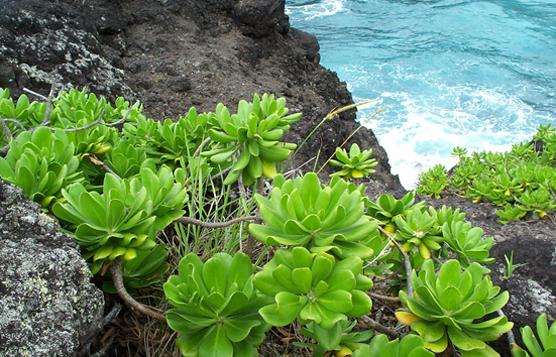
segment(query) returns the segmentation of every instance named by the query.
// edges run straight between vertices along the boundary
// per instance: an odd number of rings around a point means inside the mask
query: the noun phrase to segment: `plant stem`
[[[127,305],[136,310],[148,316],[161,321],[166,321],[164,315],[141,303],[137,301],[129,294],[125,288],[123,281],[121,263],[119,259],[116,259],[112,264],[110,268],[111,274],[112,274],[113,282],[118,294]]]
[[[513,347],[516,343],[515,337],[511,328],[506,334],[507,334],[510,350],[512,350]],[[506,317],[502,309],[500,309],[496,311],[499,316]]]
[[[369,327],[377,331],[385,334],[393,338],[397,338],[399,337],[399,333],[389,328],[382,325],[373,319],[367,316],[363,316],[362,319],[366,322]]]
[[[376,99],[371,99],[363,102],[355,103],[339,108],[333,110],[326,115],[311,131],[297,148],[292,156],[295,156],[306,143],[314,134],[326,121],[331,119],[335,117],[335,116],[351,109],[356,108],[360,106],[376,102]]]
[[[229,221],[223,222],[206,222],[190,217],[183,216],[174,222],[186,224],[191,224],[200,226],[206,228],[222,228],[226,227],[242,222],[249,222],[256,221],[260,219],[258,216],[247,216],[235,218]]]
[[[199,156],[202,151],[203,147],[208,143],[210,142],[211,138],[209,137],[207,137],[199,146],[195,151],[193,154],[193,157],[195,157]]]
[[[370,297],[385,301],[395,303],[399,303],[400,301],[401,300],[397,297],[388,296],[371,292],[367,293]]]
[[[73,128],[69,129],[64,129],[64,132],[68,133],[75,132],[83,131],[93,127],[102,123],[102,119],[104,115],[106,108],[104,108],[98,118],[94,121],[82,127]]]
[[[115,176],[116,178],[121,179],[121,177],[114,172],[107,164],[100,160],[94,155],[89,155],[88,158],[91,162],[93,165],[101,167],[108,173],[109,173]]]
[[[413,288],[411,282],[411,273],[413,269],[412,268],[409,256],[407,254],[403,249],[399,243],[392,237],[391,233],[385,231],[382,227],[378,226],[378,229],[387,236],[392,243],[396,246],[402,255],[404,259],[404,265],[406,272],[406,276],[407,292],[410,297],[413,297]]]

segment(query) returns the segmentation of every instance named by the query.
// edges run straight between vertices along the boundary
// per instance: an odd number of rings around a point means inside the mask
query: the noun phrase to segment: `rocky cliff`
[[[314,36],[290,27],[285,11],[285,0],[156,0],[95,0],[91,1],[71,0],[46,1],[40,0],[5,0],[0,6],[0,87],[9,87],[17,94],[24,86],[47,93],[52,82],[63,86],[87,87],[99,94],[140,99],[145,103],[146,112],[154,118],[176,117],[192,106],[204,111],[213,110],[218,101],[232,106],[241,99],[248,99],[255,93],[269,92],[286,97],[291,111],[302,111],[306,117],[293,128],[287,140],[300,143],[331,109],[353,103],[351,95],[336,74],[319,65],[319,44]],[[293,166],[298,166],[318,154],[320,165],[358,128],[353,110],[326,122],[300,152]],[[370,185],[372,192],[401,189],[398,178],[391,175],[386,153],[370,130],[360,129],[353,135],[352,140],[372,149],[380,165]]]

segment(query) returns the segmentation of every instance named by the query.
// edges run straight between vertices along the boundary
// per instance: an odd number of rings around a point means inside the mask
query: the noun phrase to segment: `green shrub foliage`
[[[238,180],[241,176],[245,184],[249,185],[262,176],[272,178],[276,173],[276,163],[287,159],[296,145],[291,143],[284,143],[278,142],[290,126],[301,118],[300,114],[287,115],[288,111],[285,107],[285,98],[274,99],[274,96],[265,94],[262,98],[255,94],[251,104],[243,100],[239,102],[237,113],[231,115],[228,109],[220,103],[217,107],[215,114],[211,118],[211,128],[208,133],[211,139],[218,144],[213,150],[205,151],[203,155],[208,156],[213,163],[223,164],[235,158],[230,170],[223,184],[230,184]]]
[[[271,327],[259,316],[258,309],[265,305],[265,299],[252,286],[254,268],[248,256],[242,253],[236,253],[233,257],[224,253],[219,253],[203,263],[196,254],[190,253],[180,261],[178,275],[171,276],[164,285],[164,292],[172,307],[166,314],[168,325],[179,334],[177,343],[184,356],[257,356],[256,347],[263,341],[266,331]]]
[[[424,348],[424,342],[419,336],[413,335],[408,335],[399,340],[397,339],[390,341],[385,335],[381,334],[374,337],[369,344],[359,348],[353,353],[352,357],[434,357],[434,353],[431,352]]]
[[[276,178],[273,189],[268,199],[260,195],[255,196],[264,225],[258,224],[250,224],[249,230],[253,237],[268,245],[304,246],[314,252],[330,252],[339,257],[356,256],[363,257],[372,255],[372,250],[367,243],[378,236],[376,224],[370,221],[370,217],[364,214],[363,187],[357,187],[337,177],[333,178],[330,184],[326,186],[321,184],[318,177],[315,173],[309,173],[304,176],[291,180],[285,180],[281,177]]]
[[[20,187],[29,198],[40,203],[45,207],[49,206],[59,195],[60,191],[69,184],[83,182],[83,176],[79,169],[79,161],[74,152],[74,146],[63,131],[41,127],[32,132],[27,131],[20,134],[16,139],[12,141],[6,158],[0,158],[0,177],[4,180]]]
[[[426,357],[454,345],[462,356],[496,356],[495,352],[484,343],[495,339],[512,327],[505,317],[490,316],[505,304],[509,296],[493,286],[482,265],[493,261],[488,255],[494,239],[483,237],[483,231],[466,222],[464,213],[445,207],[435,209],[416,202],[413,191],[400,198],[385,194],[372,201],[365,197],[364,187],[352,184],[339,177],[358,178],[373,174],[376,163],[370,150],[361,151],[355,143],[348,152],[340,148],[331,163],[341,169],[325,185],[314,172],[287,180],[279,173],[280,163],[287,160],[297,145],[280,141],[291,125],[301,119],[301,114],[289,114],[284,99],[265,94],[239,103],[235,114],[219,103],[214,113],[199,113],[193,108],[176,120],[155,121],[142,114],[142,105],[119,98],[113,103],[85,91],[72,90],[54,95],[50,104],[31,101],[24,95],[14,102],[8,90],[0,89],[0,146],[5,157],[0,158],[0,178],[21,187],[30,198],[40,203],[80,243],[84,256],[108,293],[115,292],[109,267],[119,259],[125,287],[134,295],[145,294],[145,288],[163,282],[176,253],[191,252],[181,259],[177,273],[164,283],[164,295],[173,307],[165,313],[169,327],[178,333],[177,345],[184,356],[254,356],[270,327],[294,324],[292,330],[306,336],[290,345],[311,348],[315,356],[331,355]],[[550,126],[542,126],[533,143],[518,144],[507,154],[480,153],[469,156],[463,148],[453,152],[461,161],[450,176],[440,165],[422,176],[420,192],[438,196],[447,188],[477,200],[489,200],[505,208],[497,213],[506,221],[517,219],[532,212],[541,217],[555,210],[553,164],[556,153],[556,133]],[[356,318],[370,314],[372,303],[368,294],[374,279],[382,279],[381,287],[397,293],[406,283],[405,255],[414,269],[410,279],[415,291],[414,296],[399,292],[404,309],[396,313],[399,320],[411,326],[413,333],[393,342],[381,335],[374,337]],[[203,263],[196,253],[209,254],[217,250],[235,251],[245,238],[241,225],[207,236],[207,228],[176,225],[177,238],[168,228],[184,215],[218,221],[238,213],[259,216],[263,222],[249,224],[249,233],[267,247],[242,246],[255,256],[262,247],[256,267],[245,253],[218,253]],[[529,327],[522,330],[526,350],[514,346],[516,356],[554,356],[553,325],[549,329],[542,315],[537,325],[538,342]],[[239,181],[244,187],[261,181],[262,177],[274,178],[271,194],[237,197],[230,185]],[[150,288],[147,293],[155,299],[161,292]]]
[[[154,173],[150,168],[144,167],[139,176],[129,180],[118,178],[111,174],[105,175],[102,193],[89,191],[81,184],[73,184],[61,191],[65,201],[56,203],[53,208],[53,213],[62,220],[69,223],[75,237],[87,253],[84,257],[92,259],[94,272],[99,271],[105,260],[113,260],[120,257],[127,261],[134,259],[138,250],[149,250],[156,246],[155,234],[183,214],[182,208],[187,200],[187,194],[179,183],[175,182],[174,176],[169,168],[163,166],[158,173]]]
[[[296,247],[289,249],[281,249],[276,252],[272,260],[255,276],[254,283],[256,288],[266,295],[274,299],[273,303],[261,308],[260,313],[267,322],[275,326],[283,326],[291,323],[297,319],[301,321],[312,321],[326,329],[331,328],[336,324],[348,317],[356,317],[364,315],[370,311],[372,304],[371,300],[366,293],[372,286],[372,280],[361,274],[362,268],[362,261],[357,257],[351,257],[341,260],[336,260],[333,256],[326,253],[313,253],[302,247]]]
[[[414,271],[411,276],[411,281],[415,291],[414,296],[410,296],[404,291],[400,291],[400,298],[409,313],[397,312],[402,322],[409,320],[411,329],[424,338],[426,348],[438,353],[443,352],[448,346],[448,340],[458,349],[462,356],[499,356],[496,352],[483,341],[494,341],[512,328],[513,324],[507,321],[505,316],[487,318],[488,315],[494,313],[507,303],[509,296],[507,292],[500,293],[500,288],[493,285],[489,277],[484,275],[484,270],[477,262],[462,270],[460,263],[456,260],[449,260],[443,264],[439,271],[435,275],[434,265],[431,260],[427,260],[418,274]]]
[[[501,207],[497,212],[501,222],[505,223],[518,220],[527,215],[534,215],[541,218],[556,211],[556,200],[552,193],[556,188],[556,169],[554,165],[556,158],[556,133],[554,128],[548,124],[539,127],[533,140],[513,145],[510,151],[502,153],[484,152],[477,152],[470,155],[463,148],[456,148],[453,153],[459,157],[459,162],[449,175],[441,165],[436,166],[421,175],[418,191],[419,193],[437,197],[445,190],[467,197],[475,202],[487,201]]]
[[[336,324],[331,328],[324,328],[314,322],[310,322],[302,329],[301,334],[315,340],[317,344],[302,344],[302,346],[311,348],[313,351],[313,356],[317,357],[326,356],[328,352],[334,351],[338,356],[343,352],[349,352],[364,346],[367,341],[373,336],[373,332],[369,330],[360,332],[353,330],[357,323],[357,321],[342,320]]]
[[[538,338],[535,335],[531,327],[527,326],[521,328],[520,331],[523,343],[526,346],[525,350],[515,344],[512,348],[512,355],[515,357],[551,357],[556,356],[556,323],[553,322],[550,326],[548,326],[547,315],[543,313],[539,317],[536,323],[536,327]]]
[[[425,172],[420,175],[418,184],[417,193],[422,194],[428,195],[437,198],[439,198],[441,194],[446,188],[448,185],[448,175],[446,170],[443,165],[438,164],[433,167],[429,170]]]
[[[341,168],[340,170],[334,173],[333,176],[339,176],[351,178],[363,178],[368,176],[375,172],[374,166],[375,168],[378,163],[375,159],[371,158],[372,154],[372,149],[361,151],[357,144],[352,144],[348,153],[345,149],[339,148],[336,149],[335,154],[336,159],[330,159],[330,165]]]

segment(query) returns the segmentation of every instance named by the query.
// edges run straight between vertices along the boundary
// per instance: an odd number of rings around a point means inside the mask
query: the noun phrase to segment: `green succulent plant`
[[[354,256],[366,257],[372,255],[372,250],[369,246],[369,242],[378,236],[377,225],[371,221],[369,217],[364,214],[364,205],[361,189],[335,176],[329,186],[322,185],[316,173],[309,173],[304,176],[291,180],[285,180],[280,176],[274,180],[274,187],[268,199],[258,194],[255,197],[264,224],[249,224],[249,231],[254,238],[268,245],[305,246],[313,252],[321,252],[328,251],[339,257]]]
[[[184,170],[179,168],[172,172],[172,170],[166,166],[161,167],[156,172],[152,162],[147,161],[142,167],[139,174],[130,181],[131,191],[139,193],[145,190],[147,195],[147,205],[145,208],[149,214],[155,217],[152,229],[156,232],[160,231],[179,218],[186,212],[182,209],[189,198],[184,186],[183,179],[185,176]]]
[[[400,199],[396,199],[393,195],[384,194],[380,196],[374,201],[367,200],[366,204],[368,211],[368,215],[378,220],[387,232],[392,233],[396,231],[396,227],[394,221],[397,217],[402,216],[407,213],[411,209],[420,209],[424,206],[424,202],[415,203],[415,193],[412,190]]]
[[[311,322],[304,326],[300,334],[312,338],[318,343],[314,344],[299,344],[303,347],[307,347],[313,349],[313,356],[318,357],[326,356],[328,352],[334,351],[336,355],[340,355],[344,352],[350,354],[352,351],[366,345],[364,343],[368,341],[373,335],[373,330],[358,332],[353,331],[358,321],[342,320],[331,328],[327,329],[313,322]]]
[[[445,222],[442,228],[442,234],[444,242],[456,253],[459,261],[465,265],[475,262],[482,264],[488,264],[494,262],[494,258],[489,257],[490,251],[494,243],[494,239],[490,237],[486,239],[483,238],[484,231],[478,227],[472,227],[471,223],[457,222],[453,222],[450,224]]]
[[[425,349],[423,340],[419,336],[413,335],[407,335],[400,339],[397,339],[390,341],[386,335],[381,334],[374,337],[369,344],[355,350],[352,356],[355,357],[434,357],[435,354]]]
[[[379,164],[375,159],[371,158],[372,154],[372,149],[361,151],[357,144],[352,144],[349,150],[349,154],[345,149],[338,147],[335,152],[336,159],[331,159],[330,162],[331,165],[341,169],[331,175],[352,178],[364,178],[377,171],[373,168]]]
[[[514,221],[518,221],[519,220],[527,214],[527,211],[521,207],[517,205],[511,206],[513,205],[508,204],[506,205],[505,205],[503,210],[497,210],[496,213],[500,218],[500,222],[503,224]]]
[[[554,194],[549,191],[548,187],[539,187],[538,189],[524,192],[517,200],[520,206],[526,207],[527,211],[533,212],[541,218],[544,218],[548,212],[553,212],[556,208],[556,201],[554,198]]]
[[[66,134],[62,131],[41,127],[32,132],[27,131],[20,134],[16,139],[12,141],[6,158],[0,158],[0,177],[6,181],[19,186],[29,198],[40,203],[44,207],[49,206],[59,195],[61,189],[70,184],[83,181],[83,176],[79,170],[79,160],[74,154],[74,146],[69,141]]]
[[[535,335],[531,327],[527,326],[521,328],[520,331],[523,343],[527,347],[524,349],[516,345],[512,345],[512,353],[513,357],[552,357],[556,356],[556,323],[552,323],[549,328],[546,314],[544,313],[539,316],[536,322],[536,324],[538,339]]]
[[[513,145],[510,151],[504,153],[484,152],[476,152],[468,156],[461,148],[454,148],[454,152],[459,158],[459,163],[451,170],[449,175],[443,173],[441,169],[435,167],[423,175],[418,192],[434,196],[438,196],[442,190],[449,189],[457,194],[464,196],[475,202],[490,202],[503,208],[497,211],[503,224],[521,219],[529,213],[534,213],[539,219],[556,212],[556,197],[550,193],[556,190],[556,130],[550,125],[544,125],[539,127],[532,141],[526,141]]]
[[[439,209],[434,209],[433,207],[429,207],[429,213],[434,216],[438,225],[442,226],[446,223],[450,225],[457,222],[464,222],[465,218],[465,213],[461,212],[459,208],[455,210],[444,205]]]
[[[455,146],[457,147],[454,147],[450,155],[458,158],[461,159],[467,156],[467,149],[463,147]]]
[[[410,296],[404,291],[400,291],[400,298],[407,311],[397,311],[396,315],[401,322],[410,325],[411,329],[420,335],[425,342],[425,347],[437,353],[443,352],[449,345],[448,340],[456,348],[463,357],[472,356],[500,356],[484,341],[494,341],[512,328],[513,324],[504,316],[489,318],[487,316],[502,308],[507,302],[509,297],[507,292],[500,293],[500,288],[492,284],[489,276],[485,276],[482,266],[477,263],[472,263],[462,271],[460,264],[457,260],[448,260],[442,265],[437,274],[435,274],[433,261],[427,259],[418,275],[414,270],[410,278],[414,289],[414,296]]]
[[[164,294],[173,307],[165,314],[169,327],[180,334],[176,343],[184,356],[257,356],[257,347],[263,340],[266,332],[270,327],[259,315],[258,310],[266,303],[265,298],[258,294],[252,284],[254,268],[248,256],[242,253],[236,253],[233,257],[224,253],[218,253],[203,264],[195,253],[190,253],[180,261],[178,275],[171,276],[164,285]]]
[[[436,217],[427,211],[418,209],[412,209],[407,212],[405,217],[399,216],[394,219],[395,224],[398,230],[394,238],[401,242],[404,251],[409,252],[416,248],[423,259],[429,259],[431,256],[431,250],[440,250],[443,239],[440,226],[437,223]]]
[[[284,98],[274,99],[274,96],[265,94],[261,99],[257,94],[253,98],[252,104],[243,100],[239,102],[237,113],[232,115],[224,105],[220,104],[216,107],[216,111],[211,120],[211,128],[208,132],[209,137],[218,145],[207,151],[203,152],[204,156],[209,157],[212,162],[219,165],[227,163],[231,165],[231,169],[225,179],[223,184],[232,184],[242,177],[244,184],[249,185],[253,183],[262,176],[273,178],[276,173],[276,163],[287,159],[296,145],[292,143],[284,143],[279,141],[292,124],[300,120],[302,114],[295,114],[287,115],[288,112]]]
[[[2,127],[5,125],[13,136],[15,137],[23,131],[41,124],[46,113],[46,103],[30,102],[28,97],[25,95],[21,95],[16,102],[11,98],[9,89],[4,89],[0,88],[0,116],[3,120],[0,127],[0,148],[8,143],[9,139]]]
[[[73,184],[62,190],[63,202],[57,202],[52,209],[54,214],[60,219],[68,223],[68,228],[86,252],[85,257],[92,260],[92,272],[97,273],[105,262],[121,257],[126,261],[136,258],[138,250],[150,250],[156,246],[155,234],[183,214],[183,207],[187,199],[187,193],[183,190],[183,186],[175,182],[174,176],[169,168],[163,167],[156,173],[146,167],[141,170],[140,175],[130,180],[120,179],[108,173],[105,177],[101,193],[89,191],[81,184]]]
[[[84,255],[87,259],[92,258],[92,273],[98,272],[106,260],[113,260],[121,256],[125,260],[135,259],[138,250],[150,250],[156,246],[156,242],[150,236],[156,217],[151,215],[147,207],[149,203],[146,190],[132,191],[128,182],[117,178],[111,174],[107,174],[104,179],[103,192],[88,191],[82,184],[74,184],[61,191],[65,201],[56,203],[53,207],[53,213],[60,219],[68,223],[68,228],[86,252]]]
[[[138,174],[143,163],[148,160],[147,153],[140,146],[136,140],[130,139],[121,139],[116,141],[113,147],[106,155],[104,162],[119,176],[123,178],[130,178]],[[151,157],[150,160],[154,160]]]
[[[192,156],[200,145],[203,139],[207,137],[208,123],[208,114],[197,114],[196,109],[192,107],[185,117],[180,117],[177,123],[168,118],[161,123],[157,123],[157,129],[153,132],[153,136],[151,143],[156,149],[151,153],[162,162],[171,165],[175,165],[180,161],[184,160]]]
[[[362,268],[362,261],[357,257],[351,257],[341,260],[336,260],[333,256],[323,252],[313,253],[302,247],[296,247],[289,249],[281,249],[276,252],[272,260],[264,266],[263,270],[255,275],[254,282],[255,287],[262,293],[274,299],[274,302],[263,307],[258,311],[269,324],[276,326],[284,326],[298,319],[305,322],[314,322],[323,328],[328,329],[341,321],[351,317],[361,316],[369,312],[372,306],[372,302],[366,293],[372,286],[372,280],[361,274]]]
[[[420,175],[418,184],[417,193],[427,195],[435,198],[439,198],[441,194],[448,186],[448,175],[446,169],[443,165],[439,164],[434,166],[430,169]]]

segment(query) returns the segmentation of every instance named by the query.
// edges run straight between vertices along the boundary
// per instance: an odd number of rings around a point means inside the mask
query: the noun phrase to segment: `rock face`
[[[0,86],[11,88],[17,95],[24,86],[47,93],[51,83],[78,87],[87,86],[95,92],[113,97],[121,95],[142,100],[147,113],[158,120],[183,114],[192,105],[203,111],[212,110],[219,101],[232,107],[241,99],[248,99],[255,93],[269,92],[286,97],[291,111],[303,111],[305,118],[294,126],[286,139],[298,143],[334,108],[352,104],[352,98],[344,83],[333,73],[319,66],[319,47],[314,36],[290,28],[284,9],[285,0],[153,0],[59,0],[55,1],[33,0],[5,0],[0,3]],[[379,163],[376,173],[368,184],[372,191],[399,190],[401,186],[397,177],[391,175],[386,154],[370,130],[358,129],[353,109],[326,122],[299,152],[291,167],[297,167],[318,154],[319,163],[311,162],[307,167],[320,167],[353,132],[352,142],[357,142],[364,148],[372,148]]]
[[[20,190],[4,183],[0,179],[0,356],[77,356],[81,348],[87,345],[100,326],[104,305],[103,293],[90,282],[91,274],[78,249],[76,242],[68,236],[59,232],[58,224],[43,213],[38,205],[28,201]]]

